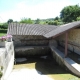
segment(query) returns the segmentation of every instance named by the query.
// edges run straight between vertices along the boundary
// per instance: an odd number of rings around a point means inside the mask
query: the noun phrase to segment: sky
[[[34,20],[35,19],[39,18],[40,19],[55,18],[55,17],[60,15],[61,10],[65,7],[71,5],[76,5],[76,4],[80,5],[80,0],[0,0],[0,23],[3,22],[7,22],[9,18],[10,19],[13,19],[13,21],[19,21],[23,18],[30,18]]]

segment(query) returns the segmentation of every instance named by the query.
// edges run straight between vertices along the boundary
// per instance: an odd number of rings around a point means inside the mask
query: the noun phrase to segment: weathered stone
[[[57,47],[58,45],[56,40],[50,40],[49,42],[49,46],[52,46]]]
[[[2,70],[3,74],[3,75],[1,79],[2,80],[6,80],[6,76],[7,78],[11,72],[13,68],[14,62],[14,49],[13,42],[7,42],[7,40],[5,43],[5,47],[1,48],[0,49],[0,66],[4,67],[3,68],[3,72]]]
[[[73,29],[69,31],[68,34],[68,49],[72,51],[73,51],[74,48],[74,52],[79,54],[80,56],[80,49],[79,51],[80,43],[80,29]],[[62,47],[63,46],[65,45],[65,34],[62,35],[57,38],[57,39]]]
[[[44,46],[49,44],[49,43],[48,39],[47,39],[42,36],[30,36],[32,35],[28,36],[24,35],[20,35],[16,36],[18,35],[14,36],[13,34],[13,38],[15,47],[22,46],[39,46],[44,45]]]
[[[27,47],[19,47],[15,49],[15,53],[16,57],[25,57],[33,55],[33,56],[36,55],[43,55],[51,53],[51,51],[49,47],[45,46],[30,46],[32,47],[29,46]]]

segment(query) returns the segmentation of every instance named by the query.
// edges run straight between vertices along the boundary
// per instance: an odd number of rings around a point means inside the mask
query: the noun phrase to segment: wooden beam
[[[67,57],[68,49],[68,32],[66,32],[65,37],[65,57]]]

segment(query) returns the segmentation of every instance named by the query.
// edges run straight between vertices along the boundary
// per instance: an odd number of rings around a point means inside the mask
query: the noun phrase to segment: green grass
[[[7,31],[7,29],[0,29],[0,37],[6,35]]]
[[[6,33],[0,33],[0,37],[6,35]]]

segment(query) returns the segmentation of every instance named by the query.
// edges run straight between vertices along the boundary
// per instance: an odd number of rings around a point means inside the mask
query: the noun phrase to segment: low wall
[[[80,29],[73,29],[69,31],[68,34],[68,49],[74,52],[79,54],[80,56]],[[57,39],[60,45],[63,46],[65,45],[65,34],[62,35],[57,38]]]
[[[42,36],[37,35],[39,36],[35,35],[37,36],[29,35],[30,36],[22,35],[16,36],[18,35],[14,36],[13,37],[15,48],[15,56],[18,57],[25,57],[33,55],[42,55],[50,53],[50,50],[48,46],[49,44],[49,40],[46,38]]]
[[[26,47],[19,47],[15,49],[15,56],[18,57],[23,57],[36,56],[41,55],[50,54],[51,52],[50,48],[47,46],[30,46]]]
[[[18,35],[14,36],[13,34],[13,39],[15,47],[26,46],[43,46],[41,45],[47,46],[49,44],[49,40],[45,38],[42,36],[34,36],[28,35],[30,36],[22,35]]]
[[[56,48],[55,48],[52,46],[50,46],[52,55],[58,64],[62,66],[63,68],[69,71],[75,75],[79,77],[80,77],[80,65],[75,62],[71,59],[67,57],[68,58],[65,58],[63,53]]]
[[[3,75],[1,79],[2,80],[6,80],[9,75],[11,72],[13,68],[14,62],[14,49],[13,42],[6,42],[6,46],[2,48],[0,48],[0,66],[3,66],[3,72],[2,70]]]

